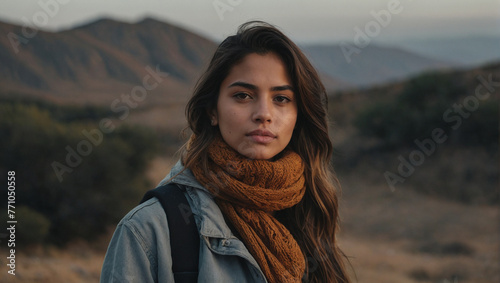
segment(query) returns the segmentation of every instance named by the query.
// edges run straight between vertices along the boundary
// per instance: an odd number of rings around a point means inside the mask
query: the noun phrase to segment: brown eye
[[[277,96],[276,98],[275,96],[275,101],[279,102],[280,103],[286,103],[291,101],[292,100],[285,96]]]
[[[249,94],[242,92],[241,92],[234,94],[233,97],[239,100],[246,100],[251,98]]]

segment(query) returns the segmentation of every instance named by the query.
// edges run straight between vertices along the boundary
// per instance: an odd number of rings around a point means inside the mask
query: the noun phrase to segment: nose
[[[261,123],[268,123],[272,121],[272,101],[268,101],[267,99],[259,99],[255,105],[255,107],[252,119],[254,122]]]

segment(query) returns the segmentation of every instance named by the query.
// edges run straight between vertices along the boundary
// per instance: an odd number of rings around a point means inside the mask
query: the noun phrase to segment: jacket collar
[[[183,166],[180,159],[174,166],[166,177],[160,182],[158,186],[164,185],[172,182],[184,186],[189,197],[188,200],[190,202],[191,208],[197,222],[201,235],[217,238],[223,238],[227,239],[235,237],[226,223],[222,213],[219,207],[216,203],[212,194],[196,180],[191,170]]]

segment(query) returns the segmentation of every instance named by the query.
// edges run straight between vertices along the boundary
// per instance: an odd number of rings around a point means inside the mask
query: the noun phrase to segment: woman
[[[336,237],[339,222],[336,189],[339,185],[330,166],[332,145],[329,139],[326,112],[326,92],[316,72],[299,48],[275,27],[262,22],[250,22],[241,26],[237,34],[226,38],[218,47],[207,70],[200,80],[186,109],[189,126],[193,133],[183,150],[181,159],[161,183],[174,182],[182,188],[195,217],[200,239],[198,282],[349,282],[341,251],[337,248]],[[162,207],[154,197],[134,209],[119,224],[108,249],[100,282],[173,282],[171,253],[168,236],[170,232]]]

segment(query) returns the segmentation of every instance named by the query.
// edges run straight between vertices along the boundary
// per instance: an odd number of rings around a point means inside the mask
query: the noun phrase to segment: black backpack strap
[[[198,272],[200,237],[191,208],[182,190],[177,184],[170,183],[156,188],[147,192],[141,201],[141,203],[154,197],[158,198],[165,211],[170,231],[170,240],[172,259],[172,266],[175,282],[180,283],[197,282]]]

